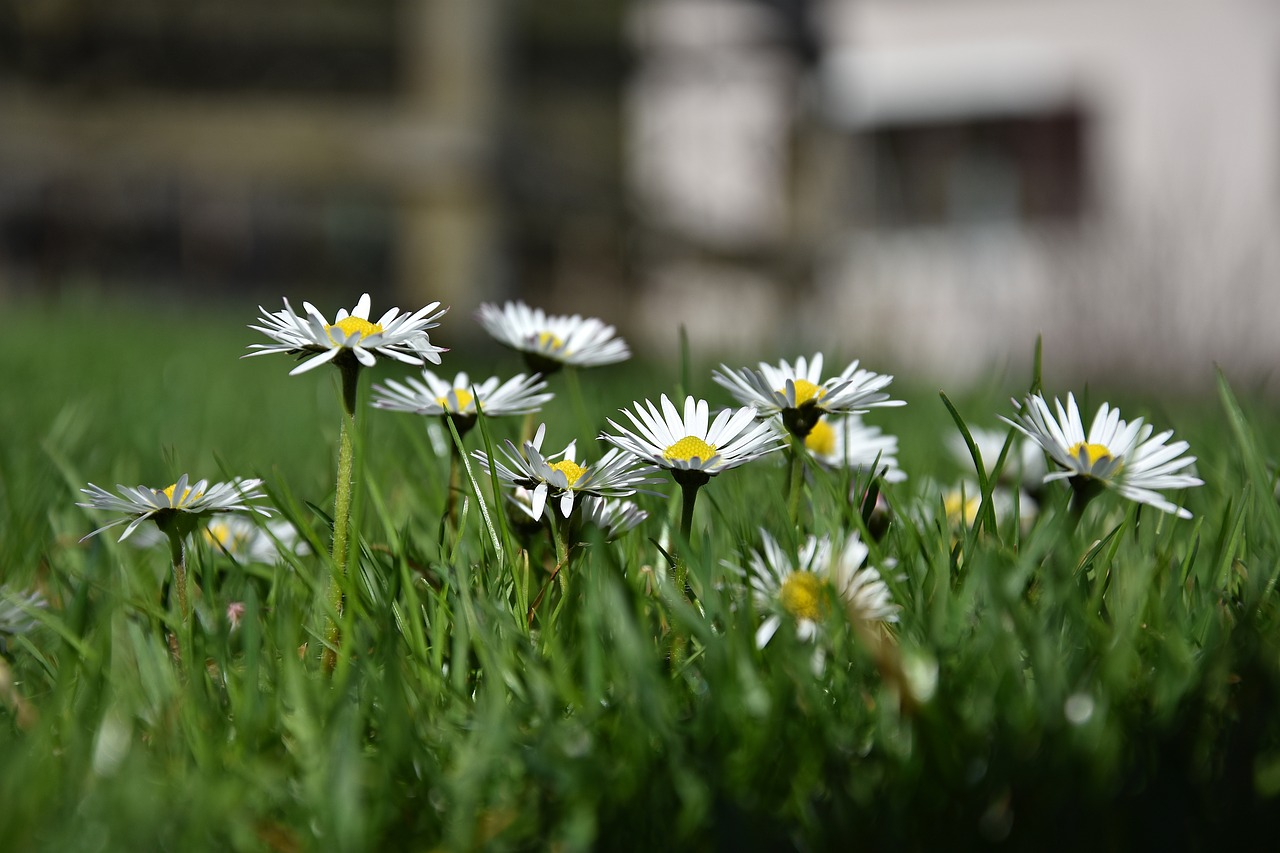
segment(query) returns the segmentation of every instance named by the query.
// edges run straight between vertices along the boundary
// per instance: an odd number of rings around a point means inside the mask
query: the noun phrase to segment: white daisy
[[[626,341],[616,335],[616,328],[595,318],[584,318],[578,315],[548,315],[541,309],[531,308],[520,300],[499,307],[490,303],[481,304],[476,314],[477,320],[490,335],[500,343],[522,353],[531,370],[549,375],[564,366],[591,367],[624,361],[631,356]]]
[[[1055,398],[1056,419],[1042,395],[1027,397],[1024,413],[1004,420],[1038,443],[1063,470],[1047,473],[1044,482],[1068,478],[1082,506],[1097,488],[1111,488],[1128,498],[1184,518],[1191,518],[1192,514],[1159,494],[1157,489],[1179,489],[1202,485],[1204,481],[1187,472],[1195,462],[1195,457],[1183,455],[1190,445],[1184,441],[1170,442],[1171,430],[1152,436],[1154,429],[1141,418],[1129,423],[1121,419],[1118,410],[1103,402],[1086,434],[1074,396],[1069,393],[1066,408]]]
[[[511,484],[531,490],[529,513],[533,518],[540,518],[548,498],[556,499],[562,517],[567,518],[572,514],[576,496],[619,497],[635,494],[638,486],[651,482],[647,475],[652,470],[633,457],[612,449],[591,466],[579,464],[576,459],[576,441],[571,441],[559,454],[543,455],[541,448],[545,433],[545,423],[538,428],[533,440],[524,442],[519,451],[509,439],[503,452],[512,467],[496,459],[492,463],[498,477]],[[490,471],[491,461],[483,451],[476,450],[472,454],[486,471]]]
[[[856,359],[838,376],[822,380],[823,356],[818,352],[810,362],[801,356],[794,365],[784,360],[775,366],[760,362],[758,370],[748,368],[733,370],[722,364],[720,370],[713,372],[713,381],[730,391],[740,403],[757,407],[762,418],[780,414],[788,430],[803,439],[823,414],[860,414],[873,407],[906,405],[903,401],[893,400],[882,390],[892,382],[892,377],[861,369]]]
[[[47,608],[48,602],[39,591],[15,592],[8,585],[0,587],[0,633],[14,636],[27,633],[37,626],[38,621],[30,616],[31,610]]]
[[[434,302],[411,314],[395,308],[388,310],[375,322],[370,320],[370,298],[368,293],[362,295],[353,310],[340,309],[332,324],[309,302],[303,302],[305,316],[297,315],[286,298],[283,311],[269,312],[260,306],[262,325],[249,326],[271,337],[275,343],[250,345],[247,357],[271,353],[308,354],[312,355],[291,371],[290,375],[298,374],[347,354],[365,367],[375,365],[377,355],[410,364],[440,363],[440,354],[446,350],[431,344],[427,330],[439,325],[435,321],[447,311]]]
[[[555,396],[545,391],[547,384],[539,374],[520,374],[503,383],[497,376],[473,384],[465,372],[458,373],[452,382],[444,380],[428,369],[423,369],[421,380],[410,376],[404,383],[393,380],[373,385],[374,398],[372,404],[376,408],[414,413],[426,416],[447,416],[453,421],[460,435],[466,434],[475,424],[478,412],[483,411],[487,417],[534,413]]]
[[[283,563],[286,554],[303,555],[310,553],[310,548],[294,526],[286,521],[273,521],[262,525],[242,516],[225,515],[212,519],[203,530],[203,537],[208,544],[224,551],[238,562],[269,564]]]
[[[671,471],[677,482],[704,483],[712,476],[755,459],[782,446],[782,438],[768,422],[756,422],[757,410],[753,407],[723,410],[710,423],[708,402],[690,396],[685,399],[683,418],[668,398],[663,394],[660,399],[661,410],[651,402],[633,403],[635,411],[623,410],[637,431],[631,431],[611,419],[607,422],[622,435],[601,434],[600,438],[659,467]]]
[[[631,501],[620,499],[586,497],[583,504],[582,520],[600,529],[607,540],[613,540],[642,523],[648,517],[648,513]]]
[[[923,496],[918,506],[918,516],[921,521],[939,517],[939,505],[948,529],[971,528],[977,519],[981,506],[982,494],[979,485],[973,481],[965,481],[953,487],[945,487],[937,483],[926,483],[921,492]],[[997,521],[1004,521],[1013,515],[1016,507],[1019,520],[1024,527],[1033,522],[1038,511],[1038,503],[1028,492],[996,486],[992,491],[992,505]]]
[[[897,460],[898,437],[883,432],[881,427],[865,424],[859,415],[849,415],[842,418],[819,420],[804,439],[805,448],[821,463],[832,468],[847,468],[866,473],[873,465],[887,483],[904,482],[908,477],[900,468]],[[783,430],[781,423],[775,420],[778,429]]]
[[[1024,489],[1035,490],[1042,484],[1047,471],[1043,451],[1037,443],[1025,440],[1021,434],[1015,436],[1000,477],[1002,481],[1020,484]],[[978,448],[987,476],[991,474],[1009,435],[1005,431],[975,427],[970,427],[970,434]],[[974,461],[962,434],[957,431],[947,435],[947,446],[953,457],[963,466],[973,468]]]
[[[81,541],[118,525],[128,524],[119,540],[124,541],[146,519],[154,519],[163,530],[171,521],[179,521],[179,532],[192,529],[197,521],[213,513],[236,511],[252,511],[270,517],[271,509],[249,503],[267,496],[257,488],[263,483],[260,479],[238,480],[210,485],[206,479],[189,485],[187,475],[183,474],[175,484],[163,489],[154,489],[141,485],[134,488],[117,485],[118,497],[91,483],[81,491],[89,497],[89,501],[76,504],[82,507],[120,513],[124,516],[89,533]]]
[[[769,613],[755,634],[757,646],[762,648],[770,641],[786,617],[795,618],[798,638],[807,642],[817,635],[820,623],[825,619],[831,596],[841,602],[853,617],[865,621],[897,622],[899,607],[893,603],[888,588],[875,568],[862,566],[869,550],[856,533],[849,534],[837,558],[830,537],[809,536],[793,559],[767,531],[761,530],[762,552],[754,552],[750,559],[750,583],[758,605]]]

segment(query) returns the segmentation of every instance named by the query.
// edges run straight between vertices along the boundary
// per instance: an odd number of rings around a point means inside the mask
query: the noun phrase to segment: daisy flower
[[[376,355],[411,364],[440,363],[440,354],[446,350],[431,344],[427,330],[440,325],[435,322],[448,309],[439,309],[439,302],[434,302],[411,314],[395,308],[388,310],[375,322],[370,319],[371,297],[365,292],[351,311],[340,309],[331,324],[310,302],[303,302],[304,316],[297,314],[285,298],[283,311],[269,312],[260,306],[260,325],[250,325],[253,330],[264,332],[274,343],[250,345],[247,357],[271,353],[285,353],[311,356],[289,372],[294,375],[307,371],[327,362],[349,358],[359,365],[370,367],[376,363]]]
[[[483,451],[476,450],[473,455],[487,472],[493,466],[499,478],[508,483],[531,490],[529,513],[533,518],[540,518],[548,499],[555,500],[562,517],[567,519],[573,512],[575,500],[579,495],[601,497],[620,497],[634,494],[639,486],[650,482],[647,476],[650,469],[631,456],[612,448],[592,466],[579,464],[576,458],[576,441],[572,441],[560,452],[545,456],[541,449],[545,434],[545,424],[539,426],[533,440],[524,442],[519,451],[509,439],[503,452],[511,467],[498,460],[491,461]]]
[[[648,516],[648,512],[642,509],[632,502],[622,499],[589,497],[583,499],[582,520],[600,529],[607,540],[613,540],[642,523]]]
[[[12,636],[28,633],[39,623],[29,615],[31,610],[46,608],[49,603],[39,591],[23,592],[15,592],[8,586],[0,586],[0,633]],[[4,648],[0,641],[0,649]]]
[[[174,484],[161,490],[140,485],[135,488],[117,485],[118,497],[92,483],[80,490],[90,499],[77,506],[121,514],[118,518],[86,535],[84,541],[106,530],[123,524],[127,525],[118,541],[123,541],[148,519],[153,519],[162,530],[175,529],[184,534],[194,528],[197,521],[215,513],[238,511],[252,511],[269,518],[272,510],[249,502],[266,497],[259,489],[262,479],[237,480],[210,485],[206,479],[189,484],[188,475],[184,474]]]
[[[1068,478],[1074,492],[1073,510],[1078,513],[1103,488],[1109,488],[1130,499],[1186,519],[1193,515],[1159,494],[1158,489],[1179,489],[1202,485],[1204,481],[1188,473],[1196,457],[1183,455],[1190,446],[1184,441],[1169,443],[1171,429],[1152,436],[1154,429],[1140,418],[1128,423],[1121,419],[1118,410],[1103,402],[1086,434],[1074,396],[1069,393],[1066,408],[1055,398],[1056,418],[1042,395],[1032,395],[1027,398],[1024,411],[1013,419],[1001,418],[1038,443],[1062,470],[1048,473],[1043,482]]]
[[[1000,477],[1002,481],[1019,484],[1028,491],[1038,491],[1047,471],[1043,452],[1038,444],[1027,440],[1020,434],[1015,436]],[[990,476],[1004,446],[1009,433],[999,430],[971,426],[970,434],[980,453],[986,474]],[[973,457],[962,434],[957,431],[949,434],[947,438],[948,449],[960,465],[972,468],[974,464]]]
[[[633,404],[635,411],[623,409],[636,431],[629,430],[609,418],[608,423],[621,435],[601,434],[601,438],[628,452],[672,473],[675,480],[682,485],[702,485],[715,475],[753,460],[782,446],[782,439],[767,422],[756,423],[757,411],[754,407],[722,410],[711,422],[707,402],[690,396],[686,398],[682,417],[666,395],[661,395],[660,408],[649,401]]]
[[[492,417],[536,412],[554,397],[545,391],[547,385],[540,375],[517,375],[504,383],[496,376],[473,384],[467,373],[461,372],[450,382],[439,377],[429,369],[423,369],[421,380],[411,376],[403,383],[393,380],[373,385],[374,398],[372,404],[375,408],[414,413],[427,416],[447,416],[453,420],[460,434],[465,434],[475,423],[478,411]]]
[[[804,439],[805,448],[821,463],[831,468],[848,468],[861,472],[869,471],[873,465],[887,483],[898,483],[907,479],[907,475],[898,467],[898,437],[883,432],[881,427],[865,424],[859,415],[850,415],[842,418],[819,420]],[[781,431],[781,423],[773,421]]]
[[[310,553],[310,547],[291,523],[281,520],[269,521],[264,524],[242,516],[225,514],[213,517],[197,534],[212,548],[223,551],[237,562],[248,563],[275,564],[283,562],[286,554],[303,555]],[[162,543],[166,538],[157,528],[143,527],[130,536],[129,542],[139,548],[153,547]]]
[[[482,303],[475,316],[485,330],[500,343],[522,353],[531,370],[548,376],[566,365],[576,367],[594,367],[623,361],[631,357],[626,341],[616,335],[616,328],[595,318],[584,318],[579,315],[547,315],[542,309],[531,308],[522,301],[508,302],[500,308],[492,303]]]
[[[758,370],[748,368],[733,370],[722,364],[720,370],[713,372],[713,381],[727,389],[740,403],[758,408],[762,418],[780,414],[787,429],[800,438],[806,437],[823,414],[860,414],[873,407],[906,405],[903,401],[892,400],[883,390],[894,378],[859,368],[859,362],[855,360],[838,376],[822,380],[823,356],[818,352],[810,362],[801,356],[794,365],[784,360],[776,366],[761,362]]]
[[[893,601],[888,588],[875,568],[862,566],[869,550],[856,533],[849,534],[837,556],[830,537],[809,536],[793,558],[767,531],[761,530],[762,552],[752,553],[750,560],[750,583],[758,606],[770,613],[756,632],[756,645],[762,649],[773,637],[785,618],[795,618],[797,635],[803,641],[814,640],[833,598],[841,603],[854,618],[864,621],[897,622],[899,608]]]

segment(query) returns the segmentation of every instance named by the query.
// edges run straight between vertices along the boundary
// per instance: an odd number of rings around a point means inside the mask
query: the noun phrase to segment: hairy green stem
[[[334,616],[330,617],[325,634],[325,647],[322,657],[324,668],[331,672],[336,665],[338,644],[340,640],[339,621],[343,612],[343,594],[348,566],[351,506],[353,489],[355,412],[360,364],[352,357],[340,359],[338,363],[342,379],[342,397],[343,411],[339,441],[339,451],[333,523],[332,556],[332,570],[329,594],[329,600]]]

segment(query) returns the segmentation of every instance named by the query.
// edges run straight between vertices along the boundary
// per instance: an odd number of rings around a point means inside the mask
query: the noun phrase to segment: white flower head
[[[720,370],[713,371],[713,381],[727,389],[742,404],[757,407],[761,417],[781,416],[788,430],[803,439],[823,414],[861,414],[874,407],[906,405],[903,401],[892,400],[884,390],[894,378],[860,368],[856,359],[841,374],[823,380],[823,356],[819,352],[810,361],[801,356],[794,365],[784,360],[776,366],[761,362],[758,369],[744,368],[735,371],[722,364]]]
[[[210,520],[203,530],[203,537],[208,544],[224,551],[236,561],[245,563],[278,564],[284,562],[286,555],[307,555],[310,551],[310,547],[291,523],[282,520],[268,522],[264,525],[242,516],[230,515],[219,515]]]
[[[642,509],[630,500],[587,496],[583,501],[582,520],[596,527],[602,531],[606,540],[613,540],[642,523],[648,516],[648,512]]]
[[[473,416],[480,410],[487,416],[504,416],[536,412],[555,396],[545,391],[547,384],[540,375],[519,374],[503,383],[496,375],[481,382],[473,382],[466,372],[460,372],[449,382],[428,369],[423,369],[421,380],[411,376],[402,383],[392,379],[372,387],[375,396],[371,404],[378,408],[427,415]]]
[[[662,394],[659,407],[648,401],[633,403],[634,411],[623,409],[636,431],[625,428],[611,419],[607,421],[620,435],[602,434],[600,438],[661,468],[671,471],[679,483],[682,477],[704,482],[710,477],[755,459],[782,446],[783,440],[768,422],[756,422],[757,412],[753,407],[721,410],[714,420],[710,420],[708,402],[689,396],[685,401],[683,416],[666,396]]]
[[[433,302],[413,313],[402,312],[397,308],[390,309],[375,322],[370,319],[371,296],[362,294],[353,310],[340,309],[332,324],[309,302],[303,302],[304,315],[297,315],[286,298],[283,311],[270,312],[260,306],[260,325],[250,325],[253,330],[264,332],[274,343],[249,345],[247,357],[271,353],[285,353],[310,356],[289,372],[295,375],[346,355],[355,359],[355,363],[368,367],[374,366],[377,355],[409,364],[440,363],[440,355],[445,349],[431,344],[427,330],[438,326],[437,320],[449,309],[439,309],[439,302]]]
[[[1185,518],[1193,517],[1189,511],[1176,505],[1155,490],[1179,489],[1202,485],[1204,481],[1188,473],[1196,457],[1183,455],[1190,447],[1186,441],[1169,442],[1171,430],[1152,435],[1154,429],[1141,418],[1129,423],[1120,418],[1118,410],[1103,402],[1086,434],[1074,396],[1069,393],[1066,407],[1055,398],[1056,417],[1041,395],[1027,397],[1024,411],[1013,419],[1001,418],[1038,443],[1062,470],[1047,473],[1044,482],[1069,478],[1074,488],[1107,487],[1130,499]]]
[[[483,451],[474,451],[473,455],[487,472],[492,466],[500,480],[530,490],[530,502],[526,511],[533,518],[540,518],[548,499],[556,500],[561,515],[567,519],[572,513],[577,496],[622,497],[636,493],[638,487],[651,482],[647,475],[653,470],[631,456],[612,449],[592,465],[579,464],[576,457],[576,441],[572,441],[560,452],[544,456],[541,449],[545,434],[545,424],[541,424],[532,441],[525,441],[519,451],[510,440],[505,441],[506,448],[502,452],[511,467],[496,459],[492,461]]]
[[[189,484],[188,475],[184,474],[172,485],[160,490],[141,485],[133,488],[117,484],[117,496],[91,483],[80,491],[90,498],[77,506],[123,514],[119,518],[89,533],[81,541],[118,525],[128,524],[118,541],[123,541],[148,519],[154,519],[163,528],[170,520],[185,519],[192,527],[196,521],[214,513],[237,511],[252,511],[269,518],[272,510],[249,502],[266,497],[259,489],[261,479],[237,480],[210,485],[206,479]]]
[[[521,301],[509,301],[500,308],[492,303],[483,303],[475,313],[479,323],[498,342],[523,354],[531,370],[548,375],[566,365],[577,367],[593,367],[624,361],[631,356],[625,341],[617,335],[615,327],[594,318],[585,318],[578,315],[548,315],[542,309],[532,308]]]
[[[15,592],[8,585],[0,586],[0,633],[14,636],[30,632],[39,623],[30,614],[32,610],[48,608],[48,603],[43,594],[37,591]]]
[[[1001,476],[1002,481],[1021,484],[1023,488],[1035,490],[1041,485],[1047,472],[1043,450],[1037,442],[1027,440],[1020,432],[1014,436]],[[1005,431],[978,427],[970,427],[970,434],[979,451],[986,474],[991,475],[1009,434]],[[974,460],[962,434],[957,431],[947,435],[947,448],[960,465],[970,468],[974,467]]]
[[[828,602],[833,598],[841,603],[853,618],[868,621],[897,622],[899,607],[893,603],[888,587],[875,568],[863,565],[869,550],[855,532],[848,535],[837,556],[832,540],[826,536],[809,536],[794,555],[782,548],[768,532],[761,529],[762,550],[751,554],[749,580],[758,606],[769,613],[756,632],[756,645],[762,648],[770,641],[786,617],[795,618],[798,637],[805,642],[814,639],[827,614]]]
[[[846,468],[861,472],[868,472],[874,467],[887,483],[904,482],[908,477],[897,464],[898,438],[883,431],[879,426],[865,424],[859,415],[849,415],[841,418],[819,420],[804,439],[804,446],[821,463],[830,468]],[[774,423],[780,432],[786,431],[780,422],[774,419]]]

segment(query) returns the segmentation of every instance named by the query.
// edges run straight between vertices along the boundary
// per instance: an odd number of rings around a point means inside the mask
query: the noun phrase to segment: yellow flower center
[[[171,506],[182,507],[187,503],[189,498],[192,500],[197,500],[203,495],[203,491],[193,495],[191,486],[186,487],[180,497],[175,502],[174,493],[177,485],[175,482],[161,491],[169,498]]]
[[[565,474],[569,486],[573,486],[576,482],[588,469],[584,466],[579,466],[575,462],[568,460],[564,460],[551,464],[549,467]]]
[[[1113,459],[1113,454],[1105,445],[1082,442],[1078,442],[1069,449],[1070,455],[1074,458],[1079,459],[1083,458],[1087,460],[1088,465],[1091,469],[1100,461]]]
[[[805,571],[792,572],[783,582],[778,595],[784,608],[796,618],[816,621],[821,617],[823,584],[822,580],[816,573]]]
[[[825,421],[818,420],[805,438],[805,446],[812,453],[829,456],[835,453],[836,445],[836,430]]]
[[[356,333],[363,337],[383,332],[382,324],[372,323],[365,319],[354,316],[349,316],[338,322],[326,327],[331,341],[337,342],[333,337],[332,330],[337,327],[347,338]]]
[[[697,458],[705,462],[717,453],[716,447],[695,436],[687,436],[667,447],[662,456],[667,460],[680,461],[687,461]]]
[[[821,387],[805,379],[795,379],[793,382],[795,389],[795,405],[798,407],[810,402],[815,402],[825,396],[826,391]],[[785,387],[778,391],[785,395],[786,391]]]
[[[204,530],[205,540],[211,544],[221,545],[226,547],[230,544],[231,536],[230,530],[226,524],[218,522],[213,522]]]
[[[469,391],[459,388],[454,388],[451,393],[457,399],[457,412],[461,413],[467,410],[470,406],[473,400],[473,396]],[[450,410],[449,395],[447,395],[436,398],[437,403],[446,410]]]
[[[966,525],[972,525],[976,519],[981,502],[980,494],[967,497],[963,497],[960,491],[954,491],[944,496],[944,510],[949,523],[957,524],[962,522]]]
[[[537,339],[539,347],[545,349],[558,350],[564,348],[564,341],[559,337],[548,330],[538,333]]]

